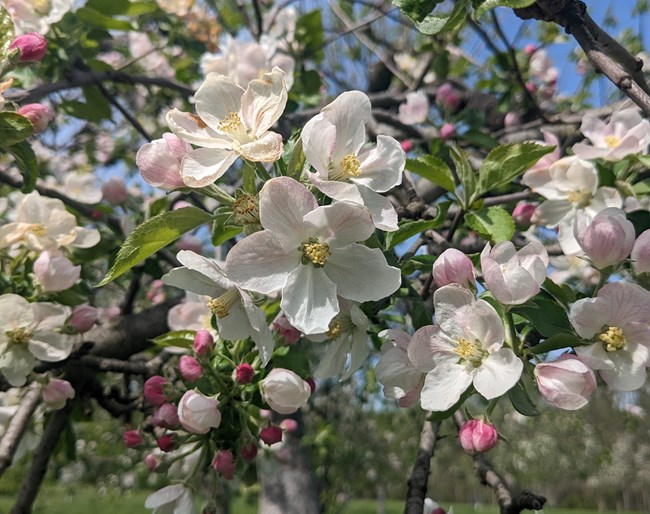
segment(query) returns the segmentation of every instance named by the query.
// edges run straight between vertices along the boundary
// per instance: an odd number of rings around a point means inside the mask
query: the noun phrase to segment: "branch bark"
[[[415,463],[410,477],[408,481],[408,487],[405,505],[404,514],[423,514],[424,503],[427,493],[427,485],[430,469],[430,462],[435,450],[439,428],[439,423],[434,423],[428,420],[424,422],[420,436],[420,444]]]

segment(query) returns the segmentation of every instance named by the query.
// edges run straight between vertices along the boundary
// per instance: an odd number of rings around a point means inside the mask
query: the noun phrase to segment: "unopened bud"
[[[42,104],[36,103],[28,104],[23,106],[18,109],[17,113],[28,119],[33,124],[34,133],[40,133],[46,130],[50,122],[54,117],[54,112],[48,107]]]
[[[437,287],[442,287],[449,284],[455,283],[469,289],[475,282],[475,273],[473,264],[469,257],[462,252],[453,248],[451,248],[444,251],[435,261],[432,269],[434,281]]]
[[[156,470],[160,463],[159,459],[154,455],[153,454],[149,454],[144,458],[144,462],[148,469],[152,472]]]
[[[10,49],[16,48],[19,50],[20,54],[18,61],[21,62],[37,62],[41,61],[47,52],[47,42],[43,36],[35,32],[31,32],[17,36],[10,45]]]
[[[271,425],[262,429],[259,434],[259,438],[266,444],[270,446],[271,445],[282,441],[283,435],[283,431],[279,426],[275,425]]]
[[[156,442],[160,450],[164,452],[169,452],[177,448],[177,443],[173,435],[167,434],[158,438]]]
[[[498,443],[498,433],[493,425],[477,419],[473,419],[465,422],[460,429],[459,434],[460,443],[466,453],[472,454],[489,451]]]
[[[179,427],[180,423],[176,406],[170,403],[164,403],[155,410],[152,421],[155,426],[170,429],[175,429]]]
[[[116,177],[112,177],[102,185],[102,193],[104,199],[112,204],[117,205],[126,201],[128,197],[128,192],[125,183],[121,178]]]
[[[44,403],[53,409],[57,410],[63,408],[68,400],[75,396],[75,391],[71,384],[68,381],[59,379],[50,379],[49,383],[45,386],[43,388],[41,392]]]
[[[258,451],[258,447],[256,441],[252,440],[242,446],[240,450],[240,454],[243,459],[249,462],[253,460],[257,455]]]
[[[167,381],[163,376],[155,375],[146,380],[144,384],[144,398],[152,404],[158,406],[159,406],[168,401],[168,398],[165,396],[164,387],[167,383]]]
[[[129,430],[124,432],[123,436],[123,440],[125,445],[130,448],[134,448],[142,444],[143,440],[142,436],[138,430]]]
[[[203,371],[200,362],[196,358],[189,356],[185,355],[180,357],[179,364],[179,370],[182,377],[189,382],[195,382],[201,378]]]
[[[255,372],[254,368],[248,363],[243,363],[236,367],[236,380],[238,384],[242,385],[247,384],[251,382],[254,376]]]
[[[448,123],[444,123],[439,131],[439,138],[444,141],[451,139],[456,136],[456,130],[453,124]]]
[[[214,339],[210,331],[206,330],[198,330],[195,335],[193,347],[197,355],[202,356],[206,356],[211,352],[215,345]]]
[[[223,476],[227,480],[232,480],[234,476],[234,456],[230,450],[220,450],[216,452],[216,453],[212,462],[213,469]]]
[[[96,308],[89,305],[80,305],[75,307],[68,322],[78,333],[84,333],[93,328],[98,318],[98,311]]]
[[[537,207],[537,204],[523,201],[517,204],[512,213],[512,217],[515,222],[519,227],[524,228],[528,228],[531,224],[532,217]]]

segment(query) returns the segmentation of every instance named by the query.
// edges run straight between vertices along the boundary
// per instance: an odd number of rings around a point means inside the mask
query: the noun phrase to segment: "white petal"
[[[379,300],[388,296],[398,289],[401,283],[401,273],[399,269],[388,265],[384,256],[379,249],[371,249],[359,244],[352,244],[344,248],[336,249],[328,259],[323,269],[327,275],[337,286],[339,295],[345,298],[360,302],[375,300]]]
[[[598,370],[601,376],[612,390],[619,391],[633,391],[642,387],[646,380],[646,370],[645,363],[633,360],[629,352],[619,350],[612,355],[611,359],[614,364],[614,369],[604,369]]]
[[[514,386],[518,381],[523,370],[523,363],[514,353],[510,348],[501,348],[500,350],[489,355],[475,373],[473,382],[477,391],[488,400],[502,395]]]
[[[314,377],[320,379],[328,378],[341,373],[344,368],[347,357],[349,346],[349,342],[347,337],[343,336],[327,344],[327,347],[324,355],[321,359],[317,368],[314,373]]]
[[[66,359],[71,353],[73,346],[71,339],[66,335],[53,332],[37,332],[32,335],[32,339],[28,344],[29,351],[38,359],[49,362],[57,362]]]
[[[214,259],[207,258],[192,251],[188,250],[180,250],[177,255],[177,259],[183,266],[196,271],[208,277],[214,284],[222,289],[228,289],[233,286],[232,282],[226,277],[225,272],[220,265],[220,263]]]
[[[444,411],[450,408],[459,400],[461,395],[469,386],[472,382],[472,373],[465,366],[452,363],[447,363],[438,366],[427,374],[423,388],[421,392],[421,405],[423,409],[434,411]]]
[[[338,162],[347,155],[356,154],[365,141],[365,124],[371,119],[371,105],[368,96],[359,91],[350,91],[342,94],[330,104],[321,111],[336,128],[336,142],[331,155],[331,161]]]
[[[334,148],[336,137],[336,127],[326,118],[324,114],[319,114],[307,122],[301,133],[303,149],[307,162],[315,168],[322,179],[327,179],[331,154]]]
[[[291,325],[306,334],[315,334],[325,332],[329,329],[329,323],[339,311],[339,306],[336,294],[336,285],[327,277],[322,268],[317,268],[310,264],[301,265],[289,275],[282,293],[281,307]]]
[[[239,113],[242,106],[242,97],[245,91],[228,77],[214,73],[210,73],[195,94],[196,106],[196,111],[199,116],[208,126],[214,130],[219,130],[219,125],[222,120],[226,118],[232,113]]]
[[[447,332],[447,325],[450,325],[450,332],[454,325],[458,324],[456,320],[458,311],[475,303],[474,294],[469,290],[455,283],[437,289],[434,294],[434,313],[436,318],[436,322]]]
[[[145,507],[149,509],[153,509],[172,502],[174,501],[184,492],[185,488],[182,484],[177,484],[173,485],[167,486],[149,495],[145,501]]]
[[[420,371],[426,373],[448,361],[457,362],[459,359],[458,355],[453,352],[456,347],[456,343],[447,336],[438,325],[428,325],[417,330],[409,342],[407,350],[409,361]]]
[[[181,165],[181,178],[186,185],[193,188],[198,188],[207,186],[211,184],[223,175],[230,168],[239,155],[231,149],[213,148],[199,148],[188,153],[183,159]]]
[[[307,236],[304,230],[303,216],[318,207],[316,199],[308,189],[297,181],[287,177],[280,177],[269,180],[260,191],[260,218],[262,226],[266,229],[277,233],[291,236],[298,244],[305,241]]]
[[[405,153],[400,144],[392,137],[379,135],[377,138],[377,147],[359,156],[360,164],[360,175],[351,179],[352,182],[365,186],[376,192],[385,192],[397,185],[401,183],[406,159]]]
[[[184,267],[171,269],[167,274],[163,275],[162,280],[165,284],[198,294],[205,295],[215,298],[224,293],[225,289],[221,288],[212,280],[203,273]]]
[[[396,231],[398,228],[398,217],[394,207],[390,201],[385,197],[359,184],[358,189],[363,201],[363,205],[369,210],[373,222],[376,228],[388,232]]]
[[[12,386],[17,387],[24,385],[26,381],[27,376],[31,371],[36,362],[36,360],[26,347],[22,346],[15,346],[9,350],[5,350],[0,356],[0,372],[2,372],[7,380]]]
[[[236,148],[243,158],[253,162],[263,162],[267,163],[274,162],[281,157],[283,150],[283,144],[281,135],[272,131],[268,131],[252,142],[241,145]]]
[[[346,372],[342,375],[341,380],[347,380],[356,370],[360,368],[369,354],[368,344],[368,336],[365,330],[358,329],[353,332],[350,351],[350,365]]]
[[[263,366],[267,365],[271,357],[275,345],[273,336],[268,326],[265,312],[255,305],[252,299],[248,294],[242,293],[242,303],[247,315],[251,330],[251,337],[255,343]]]
[[[200,122],[200,118],[189,113],[182,112],[177,109],[173,109],[167,113],[166,118],[167,123],[171,131],[180,138],[188,143],[203,147],[228,149],[232,147],[232,142],[231,138],[221,135]]]
[[[221,318],[217,318],[217,324],[220,336],[224,339],[232,341],[247,339],[251,333],[250,326],[247,314],[240,302],[236,303],[238,304],[232,306],[229,311],[227,316]]]
[[[0,325],[3,331],[10,330],[17,328],[25,328],[30,326],[34,320],[34,313],[30,304],[26,299],[18,295],[9,293],[0,296]]]
[[[374,233],[374,227],[368,210],[356,204],[345,202],[338,202],[331,205],[317,208],[304,216],[305,229],[308,234],[316,234],[333,249],[368,239]]]
[[[256,137],[269,129],[280,117],[284,111],[287,100],[287,88],[285,82],[285,73],[277,67],[271,72],[264,74],[261,78],[251,81],[241,99],[242,105],[242,119]]]

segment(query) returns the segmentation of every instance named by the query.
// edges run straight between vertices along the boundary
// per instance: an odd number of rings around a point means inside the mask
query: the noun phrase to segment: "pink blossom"
[[[205,434],[209,432],[211,428],[217,428],[221,422],[221,414],[218,409],[219,401],[214,397],[207,397],[199,392],[193,390],[189,390],[184,394],[179,403],[178,408],[178,415],[181,425],[190,432],[198,434]]]
[[[68,322],[78,333],[84,333],[93,328],[98,318],[98,309],[89,305],[80,305],[74,308],[71,316]]]
[[[156,439],[156,442],[160,450],[164,452],[170,452],[177,448],[178,444],[176,440],[174,435],[170,434],[166,434]]]
[[[441,140],[445,141],[453,138],[456,134],[456,130],[453,124],[449,123],[444,123],[439,131],[439,136]]]
[[[20,52],[19,62],[37,62],[41,61],[47,52],[47,42],[43,36],[35,32],[31,32],[17,36],[12,42],[9,49],[18,48]]]
[[[507,127],[512,127],[516,126],[521,125],[521,119],[518,113],[514,111],[510,111],[505,115],[504,120],[504,126]]]
[[[532,56],[537,50],[537,49],[536,45],[530,43],[526,45],[525,46],[523,50],[525,55],[530,56]]]
[[[639,235],[634,244],[631,254],[632,268],[637,274],[650,272],[650,228]]]
[[[34,133],[40,133],[46,130],[49,124],[54,117],[54,112],[48,107],[42,104],[34,103],[22,106],[18,109],[17,113],[27,118],[32,124],[34,129]]]
[[[298,423],[295,419],[289,418],[285,418],[287,419],[282,420],[280,424],[280,427],[285,431],[290,434],[296,434],[299,428]]]
[[[472,454],[486,452],[493,448],[498,443],[498,433],[493,425],[474,418],[465,422],[461,427],[459,433],[460,444],[467,453]]]
[[[434,281],[437,287],[441,287],[452,283],[456,283],[466,288],[471,288],[475,282],[475,271],[471,260],[462,252],[453,248],[449,248],[438,257],[433,265],[433,273]]]
[[[112,204],[117,205],[125,202],[128,198],[128,192],[124,181],[118,177],[112,177],[102,185],[103,198]]]
[[[398,118],[401,123],[408,125],[422,123],[427,119],[429,111],[429,103],[427,95],[422,91],[413,91],[406,94],[406,103],[399,104],[399,111]]]
[[[200,379],[203,374],[203,371],[200,362],[196,358],[186,355],[180,356],[179,365],[179,370],[182,377],[189,382],[195,382]]]
[[[598,213],[590,223],[584,216],[579,216],[574,226],[574,234],[578,243],[590,260],[593,266],[598,269],[603,269],[620,263],[629,256],[635,241],[635,230],[633,224],[627,220],[625,214],[621,209],[609,208]]]
[[[212,464],[213,469],[223,476],[227,480],[232,480],[234,477],[234,456],[230,450],[218,450],[215,455]]]
[[[152,472],[156,470],[160,463],[159,459],[153,454],[149,454],[144,458],[144,462],[148,469]]]
[[[523,228],[526,228],[530,226],[533,215],[538,204],[524,201],[520,201],[516,206],[512,213],[512,217],[517,225]]]
[[[273,322],[273,329],[279,333],[285,340],[286,344],[290,345],[295,344],[299,340],[301,336],[301,332],[291,325],[288,319],[283,315],[282,315]]]
[[[177,412],[177,407],[171,403],[163,403],[162,405],[155,409],[152,421],[152,423],[156,426],[169,429],[175,429],[179,427],[180,423]]]
[[[400,142],[400,144],[403,150],[408,153],[409,152],[414,149],[414,145],[412,141],[407,139]]]
[[[57,251],[53,251],[45,251],[41,253],[34,263],[33,270],[37,281],[44,292],[56,292],[63,291],[70,288],[79,280],[81,271],[81,266],[74,266],[71,261]]]
[[[247,384],[251,382],[255,374],[255,370],[249,363],[243,363],[236,367],[236,380],[238,384],[242,385]]]
[[[127,447],[132,448],[136,447],[143,443],[143,438],[138,430],[128,430],[124,432],[123,437],[124,443]]]
[[[75,394],[75,390],[68,381],[59,379],[50,379],[49,383],[41,390],[41,392],[44,403],[53,409],[57,410],[64,407],[68,399],[74,398]]]
[[[283,431],[279,426],[275,425],[271,425],[261,429],[259,434],[259,438],[266,444],[270,446],[271,445],[282,441],[283,435]]]
[[[588,399],[596,387],[596,380],[594,372],[578,357],[570,354],[563,354],[556,360],[552,362],[546,362],[537,364],[534,371],[538,388],[543,397],[551,404],[559,408],[567,410],[577,410],[588,403]]]
[[[455,112],[461,104],[461,99],[456,88],[452,84],[447,82],[439,86],[436,91],[435,98],[436,103],[443,106],[446,109],[452,112]]]
[[[163,376],[155,375],[146,380],[144,384],[144,398],[154,405],[159,406],[168,401],[169,401],[165,394],[164,387],[168,382]]]
[[[209,354],[215,346],[214,338],[209,330],[197,330],[195,336],[193,346],[194,350],[198,356],[205,356]]]

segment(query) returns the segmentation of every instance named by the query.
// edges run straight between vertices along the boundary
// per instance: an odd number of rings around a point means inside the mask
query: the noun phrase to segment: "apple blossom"
[[[444,123],[441,127],[439,131],[439,136],[441,140],[446,141],[453,138],[456,134],[456,130],[454,125],[450,123]]]
[[[650,122],[642,117],[636,108],[629,108],[614,112],[607,124],[600,120],[593,114],[587,113],[583,118],[580,130],[589,140],[592,144],[578,143],[571,147],[575,155],[583,159],[594,159],[601,158],[612,161],[618,161],[631,154],[645,153],[650,143]]]
[[[275,411],[281,414],[290,414],[297,411],[301,407],[306,404],[311,394],[311,389],[308,384],[293,371],[281,368],[274,368],[269,373],[260,383],[260,391],[265,402]]]
[[[634,244],[631,254],[632,268],[636,274],[646,273],[650,273],[650,229],[640,234]]]
[[[574,234],[578,243],[589,259],[594,267],[600,270],[620,263],[629,256],[635,241],[635,230],[633,224],[627,220],[623,210],[616,208],[607,208],[597,214],[589,223],[582,213],[578,213],[574,229]]]
[[[564,354],[554,361],[537,363],[534,372],[538,388],[543,397],[552,405],[565,410],[576,410],[586,405],[589,397],[596,388],[596,380],[594,372],[578,357],[570,354]]]
[[[159,406],[168,401],[164,389],[168,382],[163,376],[155,375],[145,381],[143,389],[144,398],[152,404],[152,405]]]
[[[531,224],[533,216],[538,204],[522,201],[517,204],[513,210],[512,215],[513,219],[518,226],[522,228],[528,228]]]
[[[149,509],[153,509],[153,514],[196,514],[197,512],[194,502],[191,489],[182,484],[173,484],[165,487],[153,493],[146,498],[145,503],[145,507]]]
[[[266,444],[270,446],[279,442],[282,441],[283,435],[283,431],[279,426],[275,425],[271,425],[261,429],[259,435],[260,440]]]
[[[447,110],[451,112],[455,112],[461,104],[462,100],[458,91],[451,83],[447,82],[440,85],[436,90],[435,99],[436,103],[443,106]]]
[[[234,456],[230,450],[218,450],[215,455],[213,459],[212,464],[213,469],[221,475],[227,480],[232,480],[234,477]]]
[[[258,450],[258,446],[256,441],[250,440],[242,445],[239,452],[240,456],[245,460],[249,462],[253,460],[257,456]]]
[[[462,252],[453,248],[449,248],[439,255],[433,265],[432,271],[434,281],[437,287],[441,287],[452,283],[456,283],[466,288],[470,288],[474,286],[475,282],[475,271],[472,261]]]
[[[306,334],[324,333],[329,329],[329,323],[340,310],[337,295],[346,299],[359,302],[382,299],[396,290],[402,281],[399,269],[389,266],[382,252],[356,243],[366,240],[375,230],[367,210],[357,204],[342,202],[319,208],[315,197],[302,184],[288,177],[279,177],[267,181],[260,194],[260,221],[265,230],[253,234],[238,242],[227,255],[226,264],[229,277],[240,287],[265,294],[282,290],[281,308],[292,325]]]
[[[546,277],[548,262],[548,253],[543,245],[535,241],[529,243],[517,252],[512,242],[504,241],[492,248],[488,242],[481,254],[481,268],[486,285],[496,300],[505,305],[518,305],[525,302],[537,294]]]
[[[155,471],[158,467],[160,463],[159,459],[153,454],[149,454],[144,457],[144,462],[147,467],[151,472]]]
[[[62,183],[55,180],[54,177],[49,176],[45,178],[45,183],[50,187],[82,203],[89,204],[95,204],[101,202],[103,195],[101,189],[97,183],[97,177],[92,173],[82,173],[72,172],[65,175]]]
[[[179,427],[180,423],[177,412],[177,407],[170,403],[164,403],[156,408],[153,415],[152,422],[154,426],[170,429],[175,429]]]
[[[465,422],[461,427],[459,431],[459,440],[465,452],[472,454],[486,452],[495,447],[498,442],[498,435],[497,431],[492,424],[477,419],[473,419]]]
[[[613,282],[605,285],[598,293],[597,297],[581,299],[571,305],[569,318],[578,335],[584,339],[595,342],[586,346],[577,346],[575,350],[578,356],[591,368],[597,371],[613,391],[631,391],[640,388],[646,381],[646,367],[650,362],[650,327],[647,322],[650,318],[650,293],[638,285],[624,282]]]
[[[89,305],[79,305],[73,309],[70,319],[68,320],[68,324],[72,327],[79,333],[84,333],[93,328],[98,318],[98,311],[96,308]]]
[[[181,399],[178,406],[178,415],[181,425],[190,432],[198,434],[205,434],[209,432],[211,428],[217,428],[221,422],[221,414],[218,408],[219,402],[216,397],[207,397],[195,390],[188,390]]]
[[[550,153],[543,156],[528,170],[524,174],[522,178],[522,183],[526,185],[535,191],[538,186],[542,186],[548,183],[551,179],[548,169],[555,162],[559,160],[561,156],[560,151],[560,142],[555,134],[547,130],[542,130],[544,141],[532,141],[545,146],[553,146],[554,150]]]
[[[20,107],[16,112],[29,120],[33,126],[34,133],[40,133],[46,130],[49,124],[54,117],[54,113],[48,106],[37,103],[32,103]]]
[[[178,444],[174,434],[166,434],[156,439],[156,443],[160,450],[167,453],[172,451],[178,447]]]
[[[301,337],[301,332],[291,325],[286,316],[281,315],[273,322],[272,327],[284,340],[287,345],[292,345],[299,341]]]
[[[172,190],[185,187],[180,171],[183,157],[192,150],[192,146],[174,134],[168,132],[163,134],[161,139],[154,140],[142,146],[136,154],[136,163],[144,180],[152,186],[167,190]]]
[[[56,250],[50,251],[46,250],[40,254],[34,263],[33,269],[36,280],[43,292],[54,292],[63,291],[70,288],[79,280],[81,272],[81,265],[74,266],[71,261]]]
[[[41,393],[44,403],[53,409],[62,409],[66,404],[68,399],[74,398],[75,394],[75,390],[68,381],[60,379],[53,378],[42,388]]]
[[[423,327],[415,332],[407,349],[408,357],[418,370],[427,374],[421,394],[421,407],[427,410],[444,411],[453,406],[472,383],[479,394],[490,400],[502,395],[516,384],[523,370],[523,363],[510,348],[504,347],[504,329],[500,318],[492,306],[483,300],[475,300],[473,293],[457,284],[451,284],[438,289],[434,294],[434,306],[437,325]]]
[[[211,333],[207,330],[197,330],[195,336],[193,346],[194,350],[198,356],[206,356],[211,352],[215,345],[214,338]]]
[[[531,56],[529,63],[529,71],[532,76],[544,83],[552,83],[556,81],[558,76],[558,72],[557,68],[553,67],[553,62],[544,49],[537,49]]]
[[[246,363],[242,363],[236,367],[235,374],[235,379],[238,384],[242,385],[247,384],[251,382],[255,374],[255,370],[250,364]]]
[[[326,333],[309,336],[310,340],[319,341],[329,340],[326,351],[314,373],[315,378],[326,378],[334,375],[341,374],[341,380],[346,380],[362,365],[369,353],[368,346],[368,337],[367,330],[369,326],[369,320],[356,303],[341,298],[339,299],[340,311],[332,320]],[[347,356],[350,355],[350,363],[346,370]]]
[[[49,0],[44,2],[31,0],[5,0],[4,6],[9,12],[18,32],[22,33],[34,31],[40,34],[47,34],[51,25],[61,20],[66,13],[73,7],[74,0]]]
[[[110,203],[116,205],[123,204],[128,198],[128,191],[123,179],[113,176],[106,182],[101,187],[103,198]]]
[[[420,90],[416,91],[413,91],[406,94],[406,103],[400,104],[398,118],[401,123],[408,125],[422,123],[427,120],[429,109],[429,103],[428,98],[425,92]]]
[[[57,362],[66,359],[70,354],[73,348],[72,339],[56,330],[63,326],[70,313],[69,308],[57,304],[40,302],[30,303],[23,297],[13,294],[0,295],[0,359],[0,370],[12,386],[20,386],[25,384],[28,375],[38,360],[49,362]]]
[[[533,222],[551,227],[559,226],[558,241],[565,255],[575,255],[581,251],[574,235],[574,224],[578,212],[583,212],[591,220],[597,213],[608,207],[622,207],[623,200],[620,194],[616,189],[609,187],[598,187],[598,172],[592,163],[573,157],[565,157],[552,164],[545,173],[547,177],[539,176],[527,181],[525,176],[523,182],[536,192],[547,199],[538,206],[533,217]]]
[[[186,355],[180,356],[179,365],[179,370],[182,377],[189,382],[195,382],[200,379],[203,374],[203,371],[201,365],[197,359],[193,357]]]
[[[286,418],[281,421],[280,426],[285,432],[295,435],[298,431],[299,427],[298,422],[294,419],[290,418]]]
[[[12,42],[9,49],[17,48],[20,51],[19,62],[37,62],[41,61],[47,52],[47,42],[43,36],[35,32],[31,32],[17,36]]]
[[[171,130],[180,138],[201,148],[190,151],[183,159],[181,166],[181,176],[186,185],[196,188],[210,185],[227,171],[239,156],[251,162],[274,162],[282,155],[283,147],[281,135],[267,130],[282,116],[287,100],[287,91],[284,72],[277,67],[257,80],[252,80],[245,91],[227,76],[210,73],[195,95],[197,116],[174,109],[167,114],[167,121]]]
[[[419,400],[422,387],[424,383],[425,374],[415,367],[408,357],[408,349],[411,338],[409,334],[400,330],[390,329],[380,332],[379,336],[385,339],[380,360],[375,369],[377,380],[384,386],[384,395],[388,398],[397,399],[400,407],[407,407]]]
[[[405,162],[405,154],[399,142],[390,136],[377,135],[377,147],[363,151],[366,135],[365,125],[371,118],[371,104],[366,94],[359,91],[351,91],[342,94],[331,103],[323,108],[320,114],[309,120],[303,129],[301,135],[306,160],[315,168],[316,173],[308,173],[309,179],[314,186],[334,200],[351,202],[362,205],[368,208],[375,226],[386,231],[397,231],[397,215],[394,208],[388,199],[379,194],[387,191],[401,183]]]
[[[143,443],[143,438],[138,430],[129,430],[124,432],[123,437],[124,444],[128,447],[131,448],[137,447]]]
[[[235,282],[229,279],[218,261],[201,256],[193,252],[184,250],[176,255],[183,267],[175,268],[161,278],[166,284],[181,288],[202,295],[206,295],[212,298],[207,304],[217,318],[217,326],[221,337],[230,340],[239,340],[251,337],[256,343],[263,365],[267,364],[271,356],[274,345],[272,335],[266,321],[266,316],[262,310],[255,305],[250,294],[239,288]]]
[[[516,111],[510,111],[508,112],[507,112],[504,118],[504,126],[507,128],[515,127],[519,125],[521,125],[521,119],[519,115]]]

